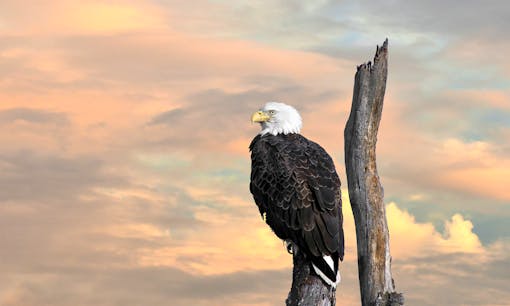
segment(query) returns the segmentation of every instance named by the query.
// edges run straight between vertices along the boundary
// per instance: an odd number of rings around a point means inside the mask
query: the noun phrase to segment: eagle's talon
[[[291,241],[287,240],[285,240],[285,243],[287,251],[290,254],[294,254],[294,245]]]

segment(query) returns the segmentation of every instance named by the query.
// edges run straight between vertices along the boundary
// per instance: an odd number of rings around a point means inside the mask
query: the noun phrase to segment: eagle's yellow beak
[[[253,114],[251,118],[252,123],[257,122],[265,122],[269,120],[270,118],[270,117],[266,112],[262,111],[258,111],[254,113]]]

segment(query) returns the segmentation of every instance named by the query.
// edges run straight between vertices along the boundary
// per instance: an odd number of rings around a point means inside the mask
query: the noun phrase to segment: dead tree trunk
[[[348,181],[348,190],[355,221],[357,242],[359,278],[362,306],[403,305],[403,294],[396,293],[391,273],[391,260],[389,244],[389,236],[383,199],[383,189],[380,183],[376,166],[376,145],[378,128],[381,117],[386,84],[387,72],[388,40],[382,46],[377,48],[373,64],[369,62],[358,66],[355,79],[351,112],[344,131],[346,172]]]
[[[377,173],[375,152],[378,128],[381,116],[387,76],[387,39],[380,49],[378,46],[374,60],[374,64],[368,63],[360,65],[356,72],[351,112],[344,131],[345,147],[345,159],[349,194],[355,220],[358,250],[358,262],[360,289],[363,306],[395,306],[404,304],[403,295],[395,292],[395,288],[391,273],[391,259],[389,247],[389,237],[383,199],[383,190]],[[293,277],[292,286],[286,301],[286,306],[335,306],[335,290],[326,285],[320,278],[310,271],[310,264],[299,250],[293,249]]]
[[[293,277],[292,286],[286,301],[286,306],[335,306],[335,289],[333,289],[324,283],[317,275],[310,273],[311,267],[309,261],[305,259],[304,254],[294,247],[293,252]]]

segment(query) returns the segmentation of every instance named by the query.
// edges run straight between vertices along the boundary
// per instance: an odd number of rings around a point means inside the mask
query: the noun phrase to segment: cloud
[[[125,1],[121,3],[106,3],[98,1],[90,1],[86,3],[71,1],[66,2],[50,1],[45,1],[35,4],[31,4],[31,9],[28,13],[25,8],[15,1],[4,1],[1,6],[2,11],[9,11],[11,14],[3,14],[4,19],[0,32],[21,35],[33,35],[38,36],[55,35],[57,36],[75,34],[85,35],[98,34],[102,35],[121,32],[129,32],[163,26],[164,22],[159,10],[154,6],[146,2],[144,4]],[[66,11],[66,15],[59,18],[53,18],[62,11]]]
[[[442,234],[437,232],[433,224],[429,223],[420,223],[416,222],[415,217],[402,210],[394,203],[390,203],[387,207],[387,213],[388,225],[391,235],[391,240],[392,254],[394,258],[417,257],[431,255],[439,253],[479,253],[483,252],[483,247],[477,235],[473,231],[473,225],[470,220],[465,220],[463,216],[459,214],[453,215],[450,220],[445,221],[445,232]],[[406,234],[410,232],[414,234],[411,237]]]
[[[155,124],[166,124],[171,125],[176,123],[176,122],[183,113],[183,109],[172,109],[174,110],[167,111],[160,114],[154,117],[148,124],[152,125]]]
[[[390,234],[390,244],[392,259],[392,270],[397,290],[404,293],[407,303],[423,305],[437,305],[447,301],[451,304],[486,305],[503,305],[509,295],[506,289],[506,271],[500,271],[502,262],[509,259],[505,251],[510,245],[507,240],[499,240],[488,245],[482,245],[474,230],[472,222],[466,219],[460,214],[455,214],[448,220],[443,220],[445,228],[443,233],[438,232],[432,223],[426,222],[417,222],[414,216],[401,209],[394,203],[389,203],[386,208],[387,217]],[[346,237],[354,238],[354,231],[351,216],[350,205],[344,201],[344,215],[346,215]],[[340,269],[350,271],[357,264],[355,250],[350,250]],[[350,296],[357,288],[351,288],[351,284],[344,284],[339,290],[351,290]],[[356,282],[358,277],[354,276],[351,282]],[[484,288],[484,290],[476,290],[472,288]]]
[[[56,125],[64,125],[68,124],[68,119],[66,115],[61,113],[54,112],[43,110],[32,109],[26,108],[11,108],[11,109],[0,110],[0,123],[11,123],[18,120],[33,123],[52,123]]]
[[[0,199],[6,201],[17,201],[21,200],[34,201],[53,201],[72,198],[76,199],[81,195],[89,193],[92,187],[99,185],[104,187],[115,186],[125,183],[125,180],[117,176],[109,175],[103,171],[104,163],[95,157],[89,157],[71,158],[40,154],[29,151],[19,151],[14,153],[0,154],[3,175],[0,178],[0,184],[5,187],[0,192]]]
[[[195,151],[197,147],[210,150],[224,150],[223,144],[233,153],[242,152],[242,156],[247,156],[248,148],[248,139],[258,132],[258,127],[249,124],[249,115],[259,108],[267,101],[275,100],[290,101],[299,108],[305,110],[320,107],[338,94],[334,91],[319,91],[309,88],[303,88],[288,82],[287,86],[263,90],[255,89],[237,92],[227,92],[217,89],[210,89],[197,92],[182,99],[183,106],[156,115],[146,124],[147,134],[154,135],[148,139],[148,145],[172,146]],[[195,145],[190,147],[190,141]],[[223,146],[218,146],[219,142]]]
[[[501,259],[486,260],[478,254],[451,253],[425,257],[417,259],[400,260],[394,256],[392,268],[397,290],[405,292],[406,302],[421,305],[436,305],[444,303],[467,305],[504,305],[508,297],[508,291],[505,284],[507,265],[502,264]],[[489,252],[494,255],[500,253],[491,247]],[[508,261],[507,255],[504,260]]]
[[[283,301],[287,293],[281,283],[288,283],[288,271],[275,271],[267,270],[210,276],[195,276],[174,268],[142,268],[133,270],[117,269],[111,269],[109,273],[105,275],[101,270],[95,271],[99,275],[93,278],[82,278],[78,271],[61,274],[58,278],[39,276],[29,279],[16,280],[12,289],[6,290],[4,295],[0,297],[1,304],[10,306],[19,305],[33,306],[42,304],[61,305],[73,304],[78,305],[112,305],[112,303],[121,303],[125,305],[138,305],[143,304],[166,305],[170,299],[174,305],[208,305],[212,304],[237,305],[242,301],[243,305],[273,305],[278,301]],[[62,286],[66,286],[66,293],[60,294]]]
[[[418,32],[433,33],[443,35],[469,36],[475,33],[481,33],[492,36],[505,35],[501,30],[508,22],[501,10],[505,7],[505,1],[492,1],[491,5],[480,7],[476,1],[469,1],[460,7],[455,1],[432,1],[417,3],[412,3],[404,1],[395,1],[390,4],[384,4],[380,3],[376,4],[366,1],[361,6],[362,10],[367,10],[369,15],[372,19],[371,25],[376,24],[392,29],[400,29],[404,26],[409,30]],[[444,9],[438,10],[439,6]],[[472,20],[467,23],[466,20]],[[454,10],[455,14],[451,14]]]
[[[412,107],[410,104],[394,112],[396,105],[391,105],[389,111],[383,115],[381,124],[378,148],[378,159],[383,161],[380,165],[380,173],[384,180],[392,180],[399,176],[400,184],[419,186],[410,193],[426,193],[430,195],[439,192],[455,193],[459,196],[465,194],[493,199],[494,203],[505,203],[509,199],[504,187],[506,183],[510,166],[508,158],[502,151],[506,144],[502,142],[500,137],[506,126],[506,120],[502,119],[497,123],[500,116],[496,115],[493,119],[482,119],[484,112],[474,107],[473,115],[467,115],[478,119],[463,121],[454,110],[463,108],[458,101],[451,108],[439,106],[438,110],[424,108],[419,115],[407,114],[405,110]],[[476,133],[481,132],[475,139],[461,137],[470,130]],[[487,114],[501,114],[503,118],[505,112],[493,109]],[[461,121],[452,131],[449,127],[452,123]],[[483,208],[479,202],[473,205],[471,209]],[[432,125],[423,133],[423,125]],[[411,117],[415,122],[410,125],[406,123]],[[499,137],[488,138],[490,134]],[[483,127],[481,121],[488,123]],[[390,190],[398,187],[391,185]],[[407,126],[407,129],[401,129],[402,126]],[[432,134],[433,130],[438,133]]]

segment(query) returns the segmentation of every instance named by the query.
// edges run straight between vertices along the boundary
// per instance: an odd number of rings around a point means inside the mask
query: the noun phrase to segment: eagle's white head
[[[302,126],[302,120],[300,115],[294,107],[283,103],[275,102],[267,102],[263,108],[253,114],[251,120],[253,122],[259,122],[261,125],[261,129],[260,136],[268,133],[274,135],[280,134],[299,133]]]

